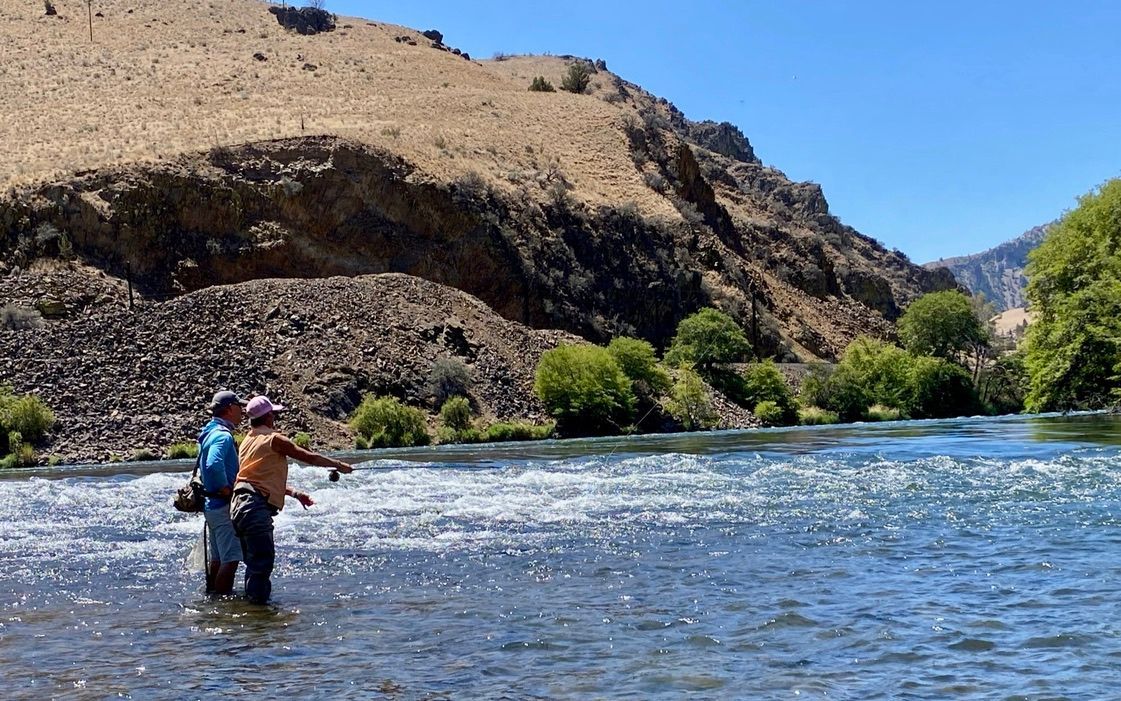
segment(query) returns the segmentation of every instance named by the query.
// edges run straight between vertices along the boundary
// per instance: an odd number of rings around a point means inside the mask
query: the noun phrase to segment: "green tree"
[[[917,356],[934,356],[953,360],[962,352],[974,350],[975,345],[987,343],[989,337],[984,323],[978,318],[971,298],[956,289],[925,294],[911,304],[900,319],[897,326],[900,339],[905,349]]]
[[[705,308],[681,321],[666,356],[666,362],[672,365],[692,364],[703,374],[717,364],[737,362],[748,356],[750,347],[742,328],[729,316],[713,308]]]
[[[1048,234],[1041,245],[1029,255],[1027,296],[1036,321],[1028,328],[1025,363],[1031,383],[1024,403],[1029,411],[1040,411],[1103,406],[1116,397],[1121,366],[1121,179],[1114,179],[1081,198],[1078,207],[1067,214]]]
[[[672,381],[667,372],[659,366],[655,350],[651,344],[643,340],[627,337],[617,337],[611,341],[607,348],[627,377],[632,380],[635,393],[640,396],[654,398],[669,391]]]
[[[550,414],[557,419],[559,432],[569,435],[590,435],[615,433],[632,421],[635,405],[635,397],[631,387],[631,380],[626,376],[613,356],[606,348],[592,345],[562,345],[544,353],[536,369],[534,391]]]
[[[561,82],[561,89],[576,94],[583,94],[587,88],[590,81],[591,72],[587,64],[582,61],[576,61],[570,65]]]
[[[864,388],[868,402],[864,408],[871,404],[879,404],[893,408],[906,409],[909,392],[909,371],[914,358],[901,349],[889,343],[868,337],[858,337],[847,347],[837,370],[852,374],[852,378]]]

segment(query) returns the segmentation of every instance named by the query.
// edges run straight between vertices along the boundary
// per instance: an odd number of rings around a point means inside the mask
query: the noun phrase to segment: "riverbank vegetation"
[[[42,441],[55,422],[54,413],[35,395],[15,395],[10,387],[0,386],[0,468],[34,465],[38,460],[35,450],[35,445]]]
[[[1114,179],[1087,195],[1048,234],[1041,245],[1029,255],[1027,296],[1035,321],[1028,328],[1023,362],[1030,384],[1024,404],[1032,412],[1081,408],[1095,409],[1116,405],[1121,396],[1121,225],[1121,179]]]
[[[543,354],[534,391],[554,418],[560,435],[618,434],[642,430],[650,413],[659,413],[676,423],[670,430],[704,430],[714,427],[713,391],[750,412],[765,426],[933,418],[1020,411],[1023,382],[1020,357],[1000,348],[987,322],[985,305],[956,290],[929,294],[916,301],[900,319],[901,346],[879,339],[859,337],[850,344],[836,364],[816,363],[803,372],[797,387],[771,359],[746,363],[751,350],[744,333],[730,317],[714,309],[705,309],[682,321],[661,362],[652,346],[637,339],[617,338],[606,348],[591,345],[563,346]]]

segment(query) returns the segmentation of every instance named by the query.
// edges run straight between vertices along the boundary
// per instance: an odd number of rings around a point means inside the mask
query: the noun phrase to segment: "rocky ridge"
[[[958,282],[974,294],[982,294],[995,306],[997,313],[1028,306],[1025,294],[1027,279],[1024,272],[1028,262],[1028,254],[1042,242],[1053,223],[1033,228],[1016,238],[981,253],[944,259],[925,264],[928,269],[943,267],[951,271]]]

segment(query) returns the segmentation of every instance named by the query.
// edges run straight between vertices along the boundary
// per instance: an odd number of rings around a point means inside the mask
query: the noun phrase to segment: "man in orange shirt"
[[[346,474],[353,471],[352,467],[338,460],[303,449],[275,430],[275,417],[285,407],[272,403],[267,397],[259,396],[250,400],[245,411],[251,426],[239,449],[239,468],[230,506],[230,515],[235,529],[241,541],[246,572],[246,596],[253,603],[266,604],[271,593],[271,574],[275,559],[273,531],[273,517],[283,509],[286,495],[299,500],[305,509],[315,504],[310,495],[287,485],[289,459],[327,468]]]

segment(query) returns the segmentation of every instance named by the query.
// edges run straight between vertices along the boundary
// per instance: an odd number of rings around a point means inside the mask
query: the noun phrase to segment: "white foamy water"
[[[265,690],[315,698],[656,698],[922,698],[1109,697],[1121,679],[1113,663],[1121,653],[1121,627],[1112,622],[1121,597],[1115,553],[1121,541],[1121,432],[1114,417],[1090,417],[901,424],[896,426],[762,432],[514,447],[418,451],[367,462],[335,484],[319,468],[293,467],[290,480],[319,502],[306,512],[293,501],[277,519],[276,607],[262,610],[234,601],[210,601],[199,594],[199,578],[182,567],[203,520],[171,511],[169,497],[187,473],[107,474],[92,469],[64,479],[0,479],[0,668],[7,698],[159,698],[249,696]]]

